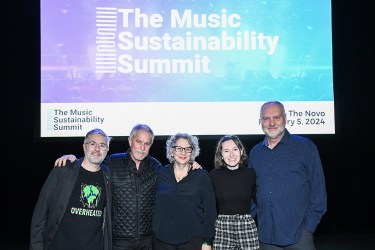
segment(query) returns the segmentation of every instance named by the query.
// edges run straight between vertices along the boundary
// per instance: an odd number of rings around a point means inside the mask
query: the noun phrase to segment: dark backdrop
[[[360,0],[352,1],[333,0],[333,34],[335,105],[336,113],[337,135],[306,135],[317,144],[324,167],[328,197],[328,211],[317,230],[316,235],[375,234],[374,208],[374,145],[374,109],[370,106],[374,98],[370,89],[374,83],[374,30],[372,24],[373,14],[370,7],[371,1]],[[5,23],[2,21],[2,52],[3,78],[1,82],[2,92],[2,115],[1,168],[2,205],[1,224],[3,228],[0,238],[0,245],[27,244],[31,214],[40,190],[57,157],[68,152],[82,156],[82,139],[59,141],[41,141],[37,139],[39,103],[39,52],[39,6],[36,1],[24,0],[20,1],[14,0],[8,6],[2,7]],[[212,169],[216,139],[202,139],[200,141],[202,153],[197,159],[206,170]],[[165,163],[164,140],[156,140],[150,153]],[[127,142],[114,139],[109,153],[125,151],[128,147]],[[248,150],[263,137],[261,136],[242,137]]]

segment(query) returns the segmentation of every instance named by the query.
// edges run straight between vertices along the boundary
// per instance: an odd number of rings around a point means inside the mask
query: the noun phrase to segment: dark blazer
[[[35,249],[48,249],[55,235],[66,210],[73,189],[78,175],[79,169],[83,160],[82,157],[71,164],[68,160],[66,167],[54,167],[50,173],[41,191],[33,213],[30,232],[30,249],[34,250]],[[111,191],[111,174],[107,165],[102,164],[101,167],[103,171],[103,177],[105,181],[106,188],[107,202],[104,215],[104,223],[103,227],[105,250],[112,250],[112,239],[111,206],[112,202]]]

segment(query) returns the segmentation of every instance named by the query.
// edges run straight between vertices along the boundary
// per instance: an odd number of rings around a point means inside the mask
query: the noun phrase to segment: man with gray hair
[[[152,234],[151,227],[155,198],[155,185],[158,171],[162,164],[150,155],[149,152],[154,140],[154,132],[147,124],[136,124],[132,129],[128,138],[128,142],[130,147],[125,153],[116,153],[108,156],[105,160],[111,170],[113,177],[112,185],[113,201],[113,228],[112,232],[113,242],[113,250],[152,250]],[[65,155],[56,160],[55,166],[65,165],[66,160],[74,161],[77,158],[73,155]]]
[[[256,208],[252,213],[257,215],[260,250],[285,250],[292,249],[315,250],[313,235],[327,209],[327,199],[324,174],[319,154],[316,145],[309,139],[301,136],[291,135],[285,127],[287,121],[284,105],[277,101],[271,101],[263,104],[260,111],[260,119],[262,128],[265,134],[264,140],[252,148],[249,155],[249,167],[254,168],[256,175]]]
[[[67,162],[67,167],[62,168],[56,167],[52,169],[41,191],[33,213],[30,232],[30,249],[35,250],[51,249],[58,250],[74,249],[107,250],[111,250],[111,228],[111,176],[108,167],[102,163],[106,156],[109,149],[110,138],[101,129],[93,129],[86,134],[83,144],[84,158],[78,160],[73,163]]]

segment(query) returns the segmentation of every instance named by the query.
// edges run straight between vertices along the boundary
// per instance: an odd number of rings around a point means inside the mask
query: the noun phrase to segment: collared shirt
[[[290,134],[285,128],[285,134],[279,143],[272,149],[269,148],[267,138],[256,146],[250,151],[249,166],[254,168],[257,177],[256,182],[257,198],[256,209],[258,224],[258,233],[260,241],[267,244],[274,244],[283,246],[293,244],[301,240],[302,230],[314,232],[327,208],[327,202],[324,173],[318,151],[314,143],[307,138]]]
[[[211,244],[215,234],[215,221],[217,216],[215,195],[210,177],[207,171],[203,169],[190,170],[187,176],[178,182],[176,181],[173,168],[173,164],[169,164],[159,169],[157,180],[157,186],[155,206],[153,221],[153,230],[156,238],[168,244],[177,245],[185,243],[196,237],[201,237],[203,241],[207,242]]]

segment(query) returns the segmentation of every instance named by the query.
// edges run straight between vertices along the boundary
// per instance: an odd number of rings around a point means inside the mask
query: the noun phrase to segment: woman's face
[[[234,167],[238,166],[239,162],[240,162],[241,152],[240,150],[234,142],[233,140],[229,140],[222,143],[222,149],[221,154],[225,163],[230,167]]]
[[[180,164],[185,164],[189,163],[192,151],[192,147],[189,143],[187,139],[181,138],[177,140],[175,145],[173,148],[173,156],[176,162]]]

